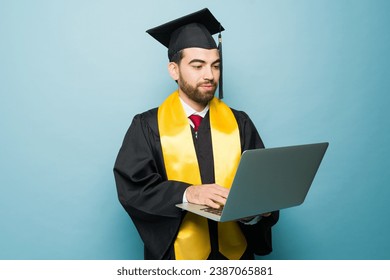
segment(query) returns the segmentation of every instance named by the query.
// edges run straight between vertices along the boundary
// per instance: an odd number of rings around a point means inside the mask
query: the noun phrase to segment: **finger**
[[[205,205],[210,207],[212,208],[219,209],[221,206],[222,205],[210,199],[209,199],[205,201]]]
[[[226,198],[223,197],[219,195],[215,195],[209,198],[214,201],[214,202],[219,204],[220,205],[225,205],[226,201]]]
[[[266,217],[269,217],[272,213],[268,212],[270,213],[264,213],[260,216]]]
[[[222,197],[227,198],[228,195],[230,190],[226,188],[216,185],[215,186],[213,189],[213,192],[218,195]]]

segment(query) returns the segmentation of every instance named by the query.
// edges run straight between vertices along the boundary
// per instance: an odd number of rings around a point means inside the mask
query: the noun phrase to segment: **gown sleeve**
[[[185,190],[189,185],[183,182],[171,181],[167,180],[159,140],[157,126],[157,118],[156,109],[135,116],[130,127],[127,132],[117,157],[114,167],[114,173],[117,189],[119,201],[131,218],[141,237],[145,245],[145,249],[154,259],[162,259],[169,249],[179,228],[182,218],[182,211],[174,205],[182,202],[183,195]]]

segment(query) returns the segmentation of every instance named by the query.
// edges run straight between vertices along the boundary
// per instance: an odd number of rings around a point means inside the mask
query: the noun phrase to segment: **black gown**
[[[114,171],[119,201],[131,218],[144,243],[144,259],[175,259],[173,245],[182,220],[186,212],[174,206],[182,201],[184,192],[190,185],[183,182],[168,180],[164,165],[157,121],[157,108],[156,108],[135,116],[130,127],[127,132],[115,163]],[[253,254],[262,255],[269,254],[272,250],[272,242],[271,227],[279,220],[279,211],[274,211],[270,217],[263,217],[256,225],[245,225],[239,221],[238,223],[247,241],[248,246],[243,258],[253,258]],[[213,158],[209,117],[207,113],[199,128],[197,138],[193,137],[199,165],[202,183],[214,183],[214,175]],[[264,148],[263,143],[255,127],[245,112],[232,110],[239,126],[242,151],[257,148]],[[212,252],[209,258],[214,259],[224,258],[218,251],[217,223],[209,220],[210,236]]]

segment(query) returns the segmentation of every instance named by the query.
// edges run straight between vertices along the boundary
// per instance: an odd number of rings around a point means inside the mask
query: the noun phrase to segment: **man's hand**
[[[207,206],[218,209],[220,205],[224,205],[227,197],[229,193],[229,189],[223,187],[216,184],[205,184],[203,185],[196,185],[188,187],[186,191],[186,198],[188,202]]]
[[[270,211],[269,213],[264,213],[260,215],[263,217],[267,217],[271,216],[272,213]]]
[[[264,213],[257,216],[252,216],[240,219],[239,221],[245,224],[249,224],[248,223],[252,224],[256,224],[260,219],[260,217],[268,217],[272,215],[272,213],[270,212],[268,213]]]

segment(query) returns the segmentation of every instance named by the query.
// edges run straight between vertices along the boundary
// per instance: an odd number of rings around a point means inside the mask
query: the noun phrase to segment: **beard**
[[[178,84],[180,88],[189,98],[197,103],[201,104],[205,106],[214,98],[214,95],[217,88],[217,84],[213,81],[209,81],[196,84],[195,88],[189,84],[185,80],[180,77],[178,81]],[[213,89],[202,91],[198,88],[203,85],[205,84],[214,86],[211,88]]]

